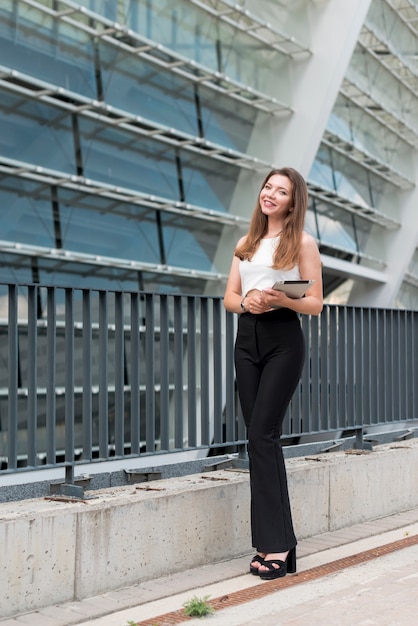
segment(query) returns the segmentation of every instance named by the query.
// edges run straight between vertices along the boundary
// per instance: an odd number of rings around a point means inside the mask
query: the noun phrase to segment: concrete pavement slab
[[[313,610],[317,611],[318,620],[327,619],[325,608],[348,603],[349,594],[360,601],[365,598],[366,606],[371,603],[371,589],[375,586],[378,594],[392,593],[384,586],[385,576],[389,581],[397,567],[401,569],[395,586],[399,594],[395,601],[402,600],[408,610],[418,612],[418,601],[413,590],[418,588],[418,580],[414,577],[418,569],[417,548],[410,547],[395,551],[391,557],[387,555],[374,559],[369,563],[359,564],[286,589],[268,593],[262,599],[245,600],[245,594],[269,584],[247,573],[250,555],[149,581],[78,602],[67,602],[27,614],[0,620],[0,626],[18,626],[24,624],[35,626],[121,626],[150,619],[152,624],[161,625],[160,617],[166,613],[181,610],[184,603],[194,596],[201,597],[209,595],[211,600],[236,593],[243,593],[244,600],[236,606],[218,611],[207,620],[208,626],[259,623],[265,626],[283,624],[305,626],[303,611],[312,616]],[[298,573],[303,573],[357,553],[418,536],[418,508],[381,519],[306,539],[298,545]],[[288,612],[285,623],[277,614],[275,595],[278,595],[277,606]],[[311,616],[309,624],[345,624],[339,620],[335,621],[313,622]],[[392,626],[414,622],[409,619],[405,622],[394,622]],[[372,626],[375,622],[356,622],[368,626]],[[295,578],[290,575],[283,580]],[[250,608],[253,613],[250,620]],[[202,619],[197,622],[201,626]]]
[[[264,598],[220,611],[211,616],[207,623],[211,626],[252,626],[256,625],[271,626],[329,626],[337,624],[341,626],[399,626],[416,623],[418,608],[418,545],[416,545],[367,562],[308,583],[279,591]],[[198,626],[203,621],[196,619],[186,621],[189,626]]]
[[[89,622],[90,626],[121,626],[121,624],[136,623],[145,626],[163,626],[183,623],[180,613],[184,603],[193,597],[217,599],[215,614],[208,618],[209,626],[235,626],[252,623],[287,624],[282,614],[283,610],[293,609],[301,617],[299,613],[304,611],[303,604],[316,600],[315,608],[318,612],[318,619],[322,619],[321,611],[329,602],[334,606],[336,602],[332,596],[337,592],[341,592],[344,599],[344,590],[349,587],[351,593],[361,582],[360,589],[367,592],[369,582],[378,576],[385,581],[396,563],[402,562],[401,573],[404,566],[408,566],[411,571],[416,573],[418,560],[418,523],[391,532],[365,539],[304,557],[299,562],[299,576],[305,571],[307,582],[302,577],[299,585],[297,577],[286,577],[286,583],[290,578],[297,582],[294,589],[285,588],[270,592],[255,600],[244,598],[255,594],[248,593],[252,587],[266,588],[266,583],[255,577],[247,574],[211,585],[197,586],[192,590],[124,611],[116,615],[104,617]],[[373,551],[365,562],[349,567],[341,565],[341,570],[337,566],[331,573],[323,575],[319,579],[309,580],[309,574],[323,565],[327,572],[327,564],[340,562],[345,559],[354,561],[353,554],[362,554]],[[227,598],[239,591],[242,601],[230,608],[222,609],[222,598]],[[384,553],[383,546],[394,546],[393,558],[389,559],[380,555]],[[312,606],[306,608],[306,621],[300,624],[312,625]],[[324,616],[324,624],[340,624],[339,620]],[[409,536],[412,544],[409,548],[399,549]],[[359,599],[365,602],[365,611],[370,600],[366,594]],[[188,624],[202,624],[202,619],[187,620]],[[398,593],[406,595],[411,590],[400,587]],[[285,581],[274,581],[278,586],[283,586]],[[413,605],[415,613],[418,609],[418,597],[417,604]],[[382,593],[381,587],[377,586],[378,593]],[[391,588],[391,594],[395,595],[395,590]]]

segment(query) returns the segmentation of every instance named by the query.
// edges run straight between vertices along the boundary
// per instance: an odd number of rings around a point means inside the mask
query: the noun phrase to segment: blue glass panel
[[[100,289],[116,290],[121,289],[135,291],[139,290],[166,293],[194,293],[201,294],[205,291],[206,280],[180,277],[173,274],[130,271],[123,269],[70,262],[58,267],[49,259],[39,258],[39,274],[41,285],[57,285],[63,287],[73,287],[99,290]],[[30,277],[27,282],[32,282]],[[29,265],[29,261],[23,260]]]
[[[361,113],[361,109],[355,107],[341,98],[335,104],[335,109],[328,120],[327,129],[346,141],[353,144],[361,150],[371,152],[379,157],[381,150],[380,140],[377,140],[376,135],[380,134],[379,125],[372,120],[365,120],[365,116]],[[347,121],[347,116],[351,121]]]
[[[0,95],[0,150],[2,155],[6,157],[71,174],[76,174],[73,137],[70,114],[40,102],[32,101],[3,91]]]
[[[33,283],[33,277],[31,265],[31,260],[28,256],[23,258],[15,254],[0,252],[0,282],[14,284],[19,282],[24,283]],[[2,307],[6,307],[3,311],[5,314],[3,319],[7,319],[7,297],[6,297],[4,302],[2,298]]]
[[[125,270],[109,267],[103,268],[97,265],[72,262],[68,262],[63,266],[62,261],[59,268],[50,259],[39,259],[39,268],[40,283],[43,285],[57,285],[63,287],[73,287],[91,289],[115,289],[138,290],[138,272]]]
[[[358,204],[367,207],[369,205],[360,194],[353,183],[344,174],[340,172],[336,172],[335,175],[336,185],[338,193],[344,197],[349,199]]]
[[[39,257],[37,261],[39,268],[39,280],[42,285],[50,285],[98,290],[102,289],[107,290],[148,291],[166,293],[188,293],[202,294],[207,288],[207,282],[201,279],[180,277],[174,274],[131,271],[124,269],[70,262],[63,264],[61,259],[58,267],[56,260]],[[0,283],[16,283],[29,284],[33,283],[33,276],[30,257],[22,256],[0,252]],[[0,316],[7,320],[7,309],[8,305],[7,290],[0,285]],[[81,320],[81,307],[75,307],[75,315],[77,320]],[[57,292],[57,301],[64,305],[63,292]],[[45,295],[42,291],[42,301],[45,308]],[[75,293],[77,299],[80,295]]]
[[[0,7],[0,38],[4,37],[3,36],[11,38],[15,28],[15,20],[12,19],[13,14],[13,10],[14,0],[3,0]]]
[[[102,44],[101,49],[103,88],[106,102],[116,107],[166,126],[174,127],[178,130],[194,135],[198,134],[197,118],[194,97],[194,89],[190,82],[183,79],[170,72],[159,69],[138,57],[128,57],[118,49]]]
[[[200,295],[204,293],[209,296],[210,285],[206,280],[200,279],[176,276],[175,274],[168,275],[167,273],[161,274],[156,274],[144,272],[141,275],[143,283],[143,290],[146,291],[161,293],[180,294],[193,294]]]
[[[317,228],[317,223],[315,217],[315,211],[313,210],[308,206],[308,211],[307,211],[305,220],[304,229],[305,230],[309,233],[315,238],[319,238],[319,234]]]
[[[317,215],[317,219],[320,242],[323,244],[338,247],[344,250],[349,250],[355,253],[357,252],[357,247],[354,240],[350,236],[344,228],[343,224],[324,215]]]
[[[159,251],[157,226],[154,210],[137,206],[122,205],[117,212],[114,208],[114,202],[93,196],[87,196],[81,199],[72,192],[59,189],[59,199],[61,230],[64,249],[96,255],[154,263],[161,263]]]
[[[213,160],[203,157],[183,152],[181,156],[183,186],[185,197],[185,201],[189,203],[218,211],[228,212],[234,190],[239,177],[239,169],[225,163]]]
[[[224,225],[213,222],[208,222],[201,220],[199,222],[195,219],[162,213],[161,217],[161,221],[163,228],[163,238],[167,264],[174,266],[203,271],[213,271],[213,261],[218,248],[219,239]]]
[[[78,0],[77,4],[85,7],[90,10],[99,14],[112,21],[117,21],[118,13],[121,9],[121,4],[120,0]]]
[[[93,40],[88,34],[60,20],[54,20],[43,12],[33,8],[29,8],[20,3],[17,22],[13,22],[13,12],[0,12],[0,57],[9,67],[39,79],[79,93],[88,97],[96,97],[95,78],[93,51]]]
[[[330,116],[327,123],[327,129],[337,135],[341,138],[349,142],[353,141],[352,140],[352,134],[349,127],[348,123],[343,119],[337,115],[334,111]]]
[[[160,142],[154,141],[116,129],[104,127],[81,118],[79,124],[85,176],[110,184],[138,190],[142,192],[179,200],[178,181],[174,150],[170,147]]]
[[[313,183],[317,183],[319,185],[329,189],[334,189],[334,182],[333,178],[332,169],[330,165],[321,161],[317,157],[312,165],[312,167],[308,177],[308,180]]]
[[[189,2],[182,2],[178,0],[131,0],[126,17],[127,23],[130,28],[138,33],[163,45],[168,48],[210,68],[214,71],[218,70],[217,34],[217,20],[211,18]]]
[[[343,197],[363,206],[370,206],[369,187],[365,178],[367,175],[360,167],[353,164],[350,168],[350,180],[347,176],[345,172],[347,165],[346,159],[336,155],[333,161],[333,166],[330,165],[331,155],[329,150],[320,149],[310,171],[308,180],[318,184],[326,188],[335,190]],[[362,178],[356,178],[356,171]]]
[[[130,3],[130,10],[126,19],[130,28],[151,39],[207,68],[213,72],[218,71],[233,79],[281,98],[286,99],[290,88],[287,77],[286,62],[283,55],[266,48],[232,25],[227,24],[188,2],[176,0],[135,0]],[[280,81],[271,81],[272,72],[280,75]]]
[[[0,190],[0,206],[1,224],[0,239],[13,242],[17,242],[29,245],[44,246],[49,248],[55,247],[54,230],[51,200],[49,196],[49,189],[31,182],[12,178],[4,178],[1,183]]]
[[[210,141],[235,150],[246,153],[257,115],[262,115],[257,110],[214,92],[208,89],[199,88],[199,98],[204,137]]]

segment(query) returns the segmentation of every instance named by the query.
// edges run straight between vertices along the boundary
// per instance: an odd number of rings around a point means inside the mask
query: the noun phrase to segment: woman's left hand
[[[286,307],[290,306],[289,305],[289,299],[284,292],[279,291],[271,288],[266,288],[261,292],[264,303],[268,310]]]
[[[266,299],[264,291],[255,290],[251,290],[245,297],[245,306],[248,311],[253,314],[261,314],[272,310],[272,304]]]

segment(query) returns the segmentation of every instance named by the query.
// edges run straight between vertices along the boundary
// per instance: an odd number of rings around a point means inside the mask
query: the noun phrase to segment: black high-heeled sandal
[[[269,569],[266,571],[261,571],[257,570],[259,577],[264,580],[272,580],[277,578],[284,577],[288,573],[296,573],[296,548],[292,548],[288,553],[285,562],[278,559],[267,560],[263,560],[262,565]]]
[[[252,565],[252,563],[256,562],[260,564],[260,565],[264,564],[264,558],[260,556],[262,555],[256,554],[252,559],[250,563],[250,573],[256,575],[258,575],[259,571],[259,568]]]

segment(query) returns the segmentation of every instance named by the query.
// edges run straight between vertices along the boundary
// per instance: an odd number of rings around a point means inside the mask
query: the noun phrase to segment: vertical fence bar
[[[46,401],[46,436],[47,440],[46,459],[48,464],[55,464],[56,460],[56,359],[56,315],[55,300],[56,294],[55,287],[47,287],[47,353],[46,357],[47,363],[47,378]]]
[[[393,422],[397,416],[397,408],[399,393],[398,384],[399,386],[399,377],[398,358],[397,360],[399,346],[398,345],[399,340],[398,333],[398,312],[393,310],[391,313],[391,334],[392,342],[391,340],[392,365],[391,372],[392,380],[396,383],[391,385],[391,409],[390,422]]]
[[[379,324],[379,318],[376,310],[371,310],[369,327],[370,337],[369,341],[370,351],[369,365],[370,397],[369,405],[370,415],[370,424],[374,424],[378,421],[378,417],[379,373],[379,344],[378,340]]]
[[[236,325],[237,321],[236,315],[225,311],[226,320],[225,325],[225,341],[226,345],[225,354],[226,361],[225,366],[226,392],[225,397],[225,410],[227,425],[227,439],[230,440],[230,433],[234,432],[234,437],[233,441],[238,441],[237,451],[239,459],[247,464],[248,460],[247,432],[235,382],[235,366],[234,357],[235,341],[237,329]],[[228,422],[232,422],[230,426],[228,428]]]
[[[201,389],[201,441],[202,445],[210,445],[210,439],[210,379],[209,356],[210,352],[209,341],[209,321],[208,298],[205,297],[201,298],[200,347],[200,363],[201,377],[200,381]]]
[[[413,321],[414,315],[412,311],[407,311],[405,319],[405,342],[404,346],[405,354],[405,364],[403,373],[405,381],[405,417],[412,416],[414,415],[414,402],[413,404],[414,386],[413,382],[414,380],[413,374],[414,374],[413,360],[412,356],[413,352],[414,339],[413,334]]]
[[[213,320],[213,368],[212,372],[213,376],[214,412],[213,418],[214,424],[214,439],[215,443],[223,443],[223,431],[222,422],[223,404],[222,400],[223,378],[222,349],[222,334],[221,311],[221,302],[217,299],[212,300]]]
[[[130,428],[131,454],[138,455],[140,451],[140,340],[139,294],[135,292],[131,294],[130,331]]]
[[[310,427],[313,432],[318,432],[320,429],[321,418],[320,413],[320,363],[321,359],[319,339],[319,318],[314,317],[310,319],[311,337],[311,352],[310,356],[311,372],[311,400],[313,408]]]
[[[27,375],[28,398],[27,405],[27,437],[28,459],[28,465],[33,467],[37,465],[37,372],[37,302],[38,286],[28,286],[28,324]]]
[[[17,469],[17,443],[18,421],[18,289],[16,285],[9,285],[8,294],[8,430],[7,435],[8,469]]]
[[[184,444],[183,441],[184,432],[183,421],[184,417],[183,398],[183,321],[182,308],[183,304],[181,296],[174,296],[174,395],[174,410],[175,432],[175,439],[174,444],[176,449],[182,449]]]
[[[74,293],[72,288],[66,288],[65,291],[65,460],[66,464],[74,465],[74,444],[75,440],[74,429],[75,423],[74,400],[74,316],[73,297]]]
[[[386,421],[386,366],[387,368],[386,359],[386,311],[382,310],[377,310],[376,315],[378,320],[377,325],[377,392],[376,401],[378,409],[377,412],[377,421],[381,423]]]
[[[123,292],[116,292],[115,295],[115,452],[117,456],[124,456],[124,389],[125,371],[124,348],[124,317]]]
[[[412,354],[411,357],[412,365],[411,369],[412,369],[411,373],[412,413],[414,419],[418,419],[418,392],[416,383],[418,375],[418,312],[414,312],[412,315],[413,317],[412,321],[411,338],[412,336],[411,345],[412,343],[411,350]]]
[[[313,414],[311,387],[311,355],[312,351],[311,344],[312,340],[311,333],[310,318],[307,316],[302,316],[301,322],[305,340],[306,357],[301,379],[301,414],[298,423],[292,423],[292,427],[290,431],[285,432],[289,435],[293,432],[297,434],[308,432],[311,430],[312,412]]]
[[[355,394],[356,390],[355,381],[355,313],[353,308],[349,307],[347,311],[346,324],[346,339],[347,361],[346,382],[347,380],[347,413],[345,427],[351,427],[355,426]]]
[[[413,376],[414,372],[413,354],[414,344],[414,312],[410,311],[407,312],[406,327],[405,345],[406,357],[406,362],[405,366],[406,370],[405,375],[406,375],[407,385],[405,392],[407,397],[406,404],[406,415],[409,416],[414,415],[414,386],[413,381],[415,380]]]
[[[347,339],[346,335],[347,331],[347,309],[343,307],[338,307],[338,319],[337,342],[338,381],[338,417],[337,424],[340,429],[344,429],[347,421],[347,352],[346,348],[347,344]]]
[[[363,318],[364,310],[360,308],[354,308],[354,343],[353,360],[354,370],[353,375],[355,396],[354,397],[354,423],[356,427],[363,425],[363,401],[364,381],[363,358],[364,343],[363,326]]]
[[[372,335],[371,330],[371,312],[370,308],[365,308],[363,316],[363,396],[363,418],[364,422],[363,425],[369,425],[372,423],[371,418],[372,415],[371,410],[371,386],[372,382],[371,359],[371,339]]]
[[[368,331],[369,335],[368,344],[369,353],[368,366],[368,371],[369,389],[368,393],[369,397],[368,407],[369,415],[369,421],[370,425],[375,424],[376,418],[377,371],[377,366],[376,362],[377,356],[377,335],[375,311],[373,309],[369,309],[369,316],[368,318],[369,322]]]
[[[320,412],[320,431],[330,430],[329,420],[330,379],[329,372],[329,342],[328,337],[329,315],[329,310],[327,306],[323,311],[321,316],[318,320],[318,325],[320,352],[320,370],[319,390]]]
[[[145,385],[146,389],[145,394],[145,436],[146,452],[155,452],[155,419],[156,415],[155,406],[155,312],[154,314],[155,299],[152,294],[145,295],[145,360],[146,366]]]
[[[91,305],[91,292],[88,290],[83,290],[82,295],[82,317],[83,321],[82,330],[82,366],[83,370],[82,397],[82,445],[83,451],[82,456],[84,460],[92,460],[92,398],[92,328]]]
[[[196,447],[197,441],[197,384],[196,361],[196,299],[193,295],[187,298],[187,399],[188,421],[188,447]]]
[[[393,405],[393,421],[394,421],[400,418],[402,414],[402,405],[401,401],[403,388],[402,369],[401,363],[403,354],[401,351],[403,347],[402,344],[402,335],[401,328],[402,312],[398,310],[394,312],[394,377],[395,379]]]
[[[107,458],[109,451],[109,436],[108,413],[109,392],[108,389],[108,293],[100,290],[99,295],[99,454],[100,458]]]
[[[398,324],[397,326],[398,317],[396,311],[391,311],[391,367],[390,372],[391,380],[396,384],[392,384],[391,392],[390,413],[389,421],[393,422],[396,412],[398,397],[398,389],[397,389],[399,382],[397,365],[398,345]]]
[[[299,380],[285,413],[282,423],[281,430],[281,437],[285,436],[294,435],[301,432],[301,417],[302,413],[301,409],[302,395],[302,385],[301,380]],[[306,368],[306,357],[307,353],[306,346],[306,339],[304,335],[305,347],[305,361],[303,369],[304,371]],[[299,320],[302,327],[302,315]]]
[[[386,357],[385,362],[386,366],[385,375],[385,422],[391,422],[393,418],[393,390],[391,384],[393,380],[393,368],[394,364],[393,359],[393,315],[392,311],[386,311],[386,330],[385,334],[386,340]]]
[[[329,367],[329,407],[328,428],[335,430],[338,428],[338,359],[337,355],[338,345],[336,340],[338,336],[338,324],[337,326],[338,313],[336,307],[328,307],[328,328],[326,329],[328,341]],[[321,318],[321,330],[323,326],[323,321]]]
[[[236,437],[236,419],[235,396],[235,381],[234,358],[234,315],[225,311],[225,336],[224,340],[225,348],[225,383],[226,387],[225,396],[225,411],[226,433],[226,441],[233,443]]]
[[[160,445],[162,450],[170,450],[170,388],[170,355],[169,328],[170,324],[169,315],[169,301],[167,295],[160,295],[160,388]]]

